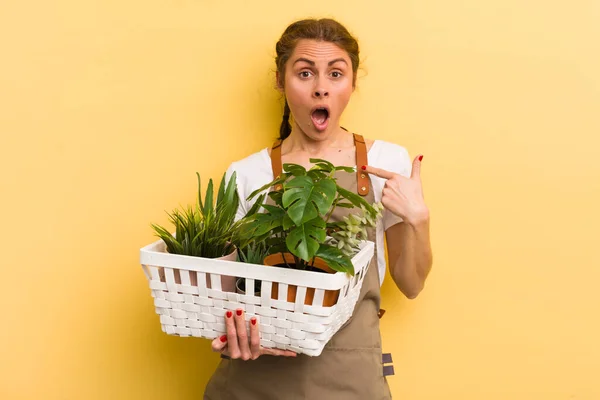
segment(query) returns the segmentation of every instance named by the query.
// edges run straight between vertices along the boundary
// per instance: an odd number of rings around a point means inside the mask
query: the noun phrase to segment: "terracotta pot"
[[[231,276],[221,275],[221,290],[225,292],[235,292],[236,276]],[[238,253],[236,248],[230,254],[220,257],[214,258],[217,260],[236,261]],[[181,281],[180,270],[174,268],[174,278],[176,283],[180,285]],[[196,273],[190,273],[190,282],[191,286],[198,286]],[[159,268],[159,277],[162,282],[166,282],[166,280],[163,268]],[[212,288],[211,281],[208,274],[206,276],[206,288]]]
[[[266,257],[263,261],[264,265],[271,266],[282,267],[286,268],[285,263],[292,265],[294,262],[294,256],[290,253],[284,253],[285,260],[281,253],[276,253]],[[326,290],[324,294],[323,305],[325,307],[330,307],[337,303],[340,290]],[[313,267],[325,273],[336,273],[336,271],[332,270],[324,260],[320,258],[316,258]],[[295,302],[297,287],[296,285],[288,285],[287,298],[287,302]],[[307,288],[304,305],[312,305],[315,292],[315,288]],[[273,283],[272,290],[272,299],[278,299],[278,283]]]

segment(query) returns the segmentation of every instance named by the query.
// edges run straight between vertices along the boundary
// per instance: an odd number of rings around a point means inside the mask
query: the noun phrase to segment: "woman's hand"
[[[213,340],[212,345],[213,351],[221,353],[234,359],[253,360],[257,359],[260,355],[266,355],[296,357],[297,354],[291,351],[266,348],[260,347],[260,338],[257,318],[253,317],[250,321],[250,335],[248,336],[244,314],[243,310],[238,309],[235,314],[231,311],[226,311],[225,320],[227,334]]]
[[[411,176],[408,178],[399,174],[390,172],[385,170],[368,166],[363,166],[363,170],[370,174],[373,174],[386,180],[382,194],[382,203],[386,209],[398,216],[411,225],[414,225],[419,222],[429,218],[429,212],[424,200],[422,185],[420,174],[422,155],[419,155],[414,159],[412,167]]]

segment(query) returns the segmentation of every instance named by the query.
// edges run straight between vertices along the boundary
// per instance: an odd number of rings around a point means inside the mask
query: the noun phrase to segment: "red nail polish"
[[[251,320],[251,324],[254,325],[256,325],[257,320],[255,319],[257,318],[252,318]]]
[[[228,317],[226,318],[231,318],[233,314],[232,313],[231,311],[227,311],[226,316]]]
[[[236,310],[236,312],[237,316],[241,316],[242,315],[242,311],[243,310],[240,309]]]
[[[228,336],[224,335],[220,337],[220,341],[224,343],[227,341],[227,337]]]
[[[364,165],[360,168],[362,168],[362,170],[366,170],[366,166]]]
[[[419,161],[422,161],[423,157],[423,155],[419,156]]]

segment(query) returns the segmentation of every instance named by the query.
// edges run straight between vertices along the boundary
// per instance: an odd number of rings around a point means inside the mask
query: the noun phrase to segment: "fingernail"
[[[362,170],[366,170],[366,166],[364,165],[360,168],[362,168]]]
[[[237,316],[241,316],[242,315],[242,311],[241,309],[237,309],[236,312]]]
[[[228,317],[226,318],[231,318],[233,314],[232,313],[231,311],[227,311],[226,316]]]
[[[251,320],[251,324],[254,325],[256,325],[257,320],[255,319],[257,318],[252,318]]]
[[[228,336],[224,335],[220,337],[220,341],[224,343],[227,341],[227,337]]]
[[[423,155],[419,156],[419,161],[422,161],[423,157]]]

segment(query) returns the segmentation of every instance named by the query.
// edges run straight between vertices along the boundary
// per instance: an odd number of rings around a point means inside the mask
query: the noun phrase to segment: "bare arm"
[[[414,299],[420,293],[424,286],[425,281],[432,267],[432,254],[429,231],[429,213],[424,211],[423,215],[414,221],[408,222],[402,222],[392,226],[386,231],[386,235],[390,273],[396,285],[405,296],[410,299]]]
[[[369,166],[362,167],[369,173],[386,179],[382,194],[382,202],[387,211],[401,217],[403,221],[390,227],[386,231],[390,269],[394,282],[406,297],[413,299],[421,292],[432,265],[432,254],[429,231],[429,211],[424,201],[420,173],[422,156],[418,156],[414,159],[410,178],[396,173]]]

